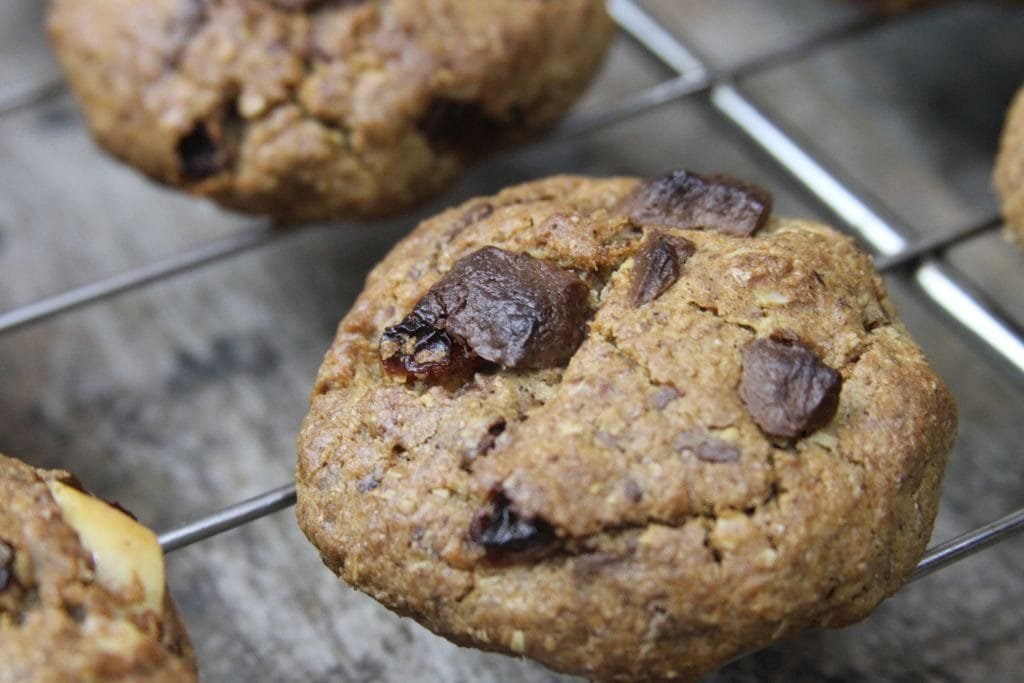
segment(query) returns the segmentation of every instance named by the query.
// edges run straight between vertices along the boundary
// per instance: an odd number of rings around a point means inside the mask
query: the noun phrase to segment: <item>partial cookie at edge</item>
[[[111,505],[82,491],[68,472],[38,470],[0,454],[0,606],[0,681],[58,682],[63,681],[129,681],[157,683],[186,683],[197,680],[196,662],[184,627],[171,601],[164,582],[162,554],[154,534]]]
[[[1017,94],[1009,109],[1001,138],[994,174],[994,183],[1002,204],[1005,227],[1004,235],[1010,241],[1024,248],[1024,87]]]

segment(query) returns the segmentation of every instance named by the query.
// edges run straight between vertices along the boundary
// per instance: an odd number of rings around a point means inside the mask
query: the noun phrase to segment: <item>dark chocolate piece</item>
[[[743,365],[740,394],[754,420],[766,434],[792,439],[820,428],[829,423],[836,413],[842,381],[838,372],[824,364],[811,350],[799,343],[788,344],[770,339],[756,339],[745,347],[743,354]]]
[[[385,329],[380,341],[379,350],[384,370],[390,374],[428,381],[470,375],[479,363],[479,359],[470,352],[460,340],[426,321],[414,311],[397,325]]]
[[[485,247],[459,260],[445,276],[434,285],[414,307],[413,315],[460,340],[477,356],[507,368],[545,368],[565,365],[583,341],[589,308],[589,290],[582,280],[566,270],[524,254],[517,254],[494,247]]]
[[[694,243],[684,238],[654,231],[648,237],[643,246],[635,255],[630,293],[631,305],[635,308],[658,298],[678,280],[683,265],[696,250]]]
[[[14,551],[12,547],[2,540],[0,540],[0,591],[3,591],[7,586],[13,573],[12,567],[14,560]]]
[[[524,559],[535,556],[550,547],[555,538],[554,528],[542,518],[524,518],[511,509],[511,503],[504,493],[500,491],[492,495],[488,503],[475,514],[469,529],[470,540],[484,547],[490,559]]]
[[[749,235],[766,223],[772,208],[772,194],[757,186],[722,174],[703,176],[684,170],[676,170],[662,176],[645,181],[621,203],[619,209],[637,223],[644,224],[650,223],[685,229],[712,229],[735,235]]]

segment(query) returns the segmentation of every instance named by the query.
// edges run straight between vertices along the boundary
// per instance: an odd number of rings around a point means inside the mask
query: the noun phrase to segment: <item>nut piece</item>
[[[420,300],[401,324],[385,329],[379,349],[385,370],[393,374],[410,374],[422,379],[438,379],[470,366],[462,357],[462,345],[477,357],[510,368],[542,368],[565,365],[583,341],[589,306],[589,289],[577,276],[554,265],[523,254],[517,254],[494,247],[485,247],[459,260]]]
[[[684,238],[654,231],[648,237],[640,251],[634,256],[633,277],[630,289],[630,304],[635,308],[656,299],[678,280],[683,265],[696,250],[694,243]]]
[[[55,480],[49,480],[47,485],[55,501],[60,508],[65,522],[75,530],[83,546],[92,553],[97,580],[110,590],[130,596],[142,589],[139,603],[141,607],[159,612],[163,609],[165,583],[163,554],[155,534],[116,508],[97,498]]]
[[[749,235],[766,223],[772,209],[772,196],[767,190],[724,174],[703,176],[684,170],[676,170],[662,176],[645,181],[622,202],[618,209],[640,225],[650,223],[683,229],[712,229],[735,235]]]
[[[816,430],[830,422],[837,409],[842,380],[838,372],[824,364],[810,349],[798,343],[789,344],[769,339],[756,339],[745,347],[744,352],[740,394],[754,420],[766,434],[779,437],[794,438]]]

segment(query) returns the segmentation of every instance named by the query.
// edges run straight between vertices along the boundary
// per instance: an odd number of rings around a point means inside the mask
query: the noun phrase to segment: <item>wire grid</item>
[[[715,114],[744,134],[875,252],[879,270],[905,269],[927,297],[1020,380],[1024,375],[1024,341],[1020,332],[941,260],[941,255],[951,246],[988,233],[1001,225],[998,216],[909,243],[906,230],[830,171],[828,162],[803,147],[745,94],[740,82],[746,77],[874,29],[884,23],[879,17],[858,18],[720,73],[712,70],[685,44],[631,0],[609,0],[609,9],[622,30],[672,72],[669,78],[594,111],[572,117],[537,145],[546,145],[607,127],[684,98],[701,95]],[[118,274],[0,313],[0,335],[68,312],[220,261],[254,249],[268,247],[299,234],[300,230],[281,232],[266,222],[257,221],[239,233]],[[292,505],[295,500],[294,485],[287,484],[159,535],[165,552],[173,551]],[[1024,528],[1024,508],[931,548],[912,577],[918,579],[973,553],[1004,540]],[[50,82],[0,99],[0,116],[36,105],[63,91],[59,84]],[[326,226],[313,226],[302,230],[323,230]]]
[[[641,92],[616,106],[564,125],[553,137],[566,137],[597,128],[685,96],[706,93],[716,111],[744,132],[880,254],[879,269],[886,270],[909,266],[925,294],[982,343],[1024,374],[1024,342],[1011,326],[992,313],[943,268],[936,255],[950,245],[998,227],[999,222],[993,219],[911,245],[889,221],[847,187],[752,103],[734,82],[737,77],[755,70],[746,65],[729,74],[715,75],[680,41],[630,0],[612,0],[608,5],[619,26],[677,74],[675,78]],[[40,303],[0,317],[0,325],[17,326],[162,277],[169,276],[226,256],[268,243],[283,236],[268,226],[222,241],[87,288]],[[168,553],[289,506],[295,503],[294,485],[287,484],[161,535],[160,542]],[[915,573],[916,579],[991,545],[1024,528],[1024,507],[994,521],[930,549]],[[758,62],[760,69],[780,59],[801,54],[846,35],[869,29],[878,21],[870,18],[843,26]]]

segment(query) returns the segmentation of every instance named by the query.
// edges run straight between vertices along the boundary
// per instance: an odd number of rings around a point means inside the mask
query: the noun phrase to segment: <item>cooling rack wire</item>
[[[571,117],[534,146],[541,146],[599,130],[684,98],[703,96],[716,117],[735,127],[874,252],[878,269],[884,272],[904,271],[939,309],[1020,380],[1024,375],[1024,335],[940,258],[945,250],[994,230],[1001,224],[998,216],[912,242],[903,236],[913,233],[851,188],[820,159],[799,143],[745,95],[740,81],[767,69],[811,55],[818,50],[864,34],[891,20],[875,16],[859,17],[723,71],[715,71],[697,58],[687,45],[631,0],[609,0],[608,6],[620,29],[669,70],[673,76],[597,109]],[[0,313],[0,335],[243,253],[290,239],[302,231],[331,229],[322,225],[279,232],[267,221],[256,221],[248,228],[233,235]],[[287,484],[158,535],[163,549],[169,553],[295,504],[295,485]],[[911,579],[923,577],[1024,530],[1023,507],[996,520],[931,547]],[[0,116],[38,105],[65,91],[56,80],[0,98]]]

